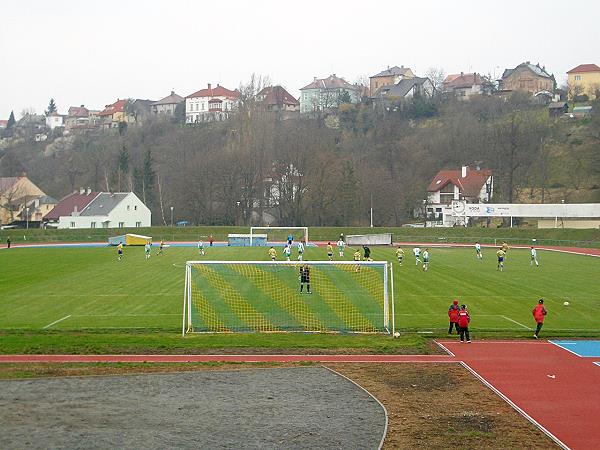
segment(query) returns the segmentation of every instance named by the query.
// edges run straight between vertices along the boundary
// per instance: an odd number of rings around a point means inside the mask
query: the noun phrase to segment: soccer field
[[[157,256],[155,248],[150,259],[145,261],[143,247],[126,248],[124,259],[118,262],[115,247],[84,248],[16,248],[0,251],[0,329],[64,330],[93,329],[152,329],[177,333],[181,330],[185,261],[202,259],[223,260],[268,260],[267,248],[208,247],[205,257],[200,257],[194,247],[169,247],[163,256]],[[530,311],[542,296],[549,312],[543,332],[573,336],[600,332],[600,287],[597,281],[600,274],[600,259],[557,252],[539,251],[540,268],[530,267],[528,250],[510,249],[504,272],[496,271],[495,249],[484,249],[484,261],[478,261],[472,248],[432,248],[430,269],[427,273],[415,264],[411,249],[407,248],[404,265],[400,268],[395,260],[393,248],[372,248],[372,256],[377,261],[393,261],[396,323],[398,329],[440,334],[447,328],[447,308],[454,298],[466,304],[472,316],[472,331],[527,333],[534,325]],[[305,260],[326,260],[326,250],[322,247],[308,247]],[[352,252],[346,249],[346,260],[351,260]]]

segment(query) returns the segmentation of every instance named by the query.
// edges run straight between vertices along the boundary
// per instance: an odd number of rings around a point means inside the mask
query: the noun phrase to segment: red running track
[[[429,363],[458,363],[456,359],[447,355],[378,355],[374,354],[362,355],[43,355],[28,354],[24,355],[0,355],[0,363],[30,363],[34,362],[61,363],[133,362],[170,363],[201,362],[245,362],[249,363],[262,362],[278,362],[282,363],[295,362],[340,363],[362,362],[369,363],[416,363],[420,362]]]
[[[600,449],[600,368],[592,363],[598,359],[580,357],[546,341],[486,341],[461,344],[457,341],[442,341],[441,344],[454,354],[469,369],[484,382],[564,448],[577,449]]]

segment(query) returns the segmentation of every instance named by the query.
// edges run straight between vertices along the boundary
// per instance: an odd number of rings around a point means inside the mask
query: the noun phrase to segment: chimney
[[[466,177],[468,172],[469,166],[463,165],[461,169],[461,177],[464,178]]]
[[[463,73],[462,70],[460,74],[462,78],[464,76],[464,72]]]
[[[85,192],[85,190],[82,186],[79,191],[79,194],[83,195]]]
[[[173,90],[172,90],[170,95],[174,95],[175,94]]]
[[[86,192],[87,195],[90,195],[91,193],[91,188],[89,187],[87,187]]]
[[[79,107],[84,108],[85,106],[83,104]]]
[[[317,81],[317,77],[315,76],[313,80],[313,81]]]
[[[210,91],[211,87],[211,83],[208,83],[208,88]]]

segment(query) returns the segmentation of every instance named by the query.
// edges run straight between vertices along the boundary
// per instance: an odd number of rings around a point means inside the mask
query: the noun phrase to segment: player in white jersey
[[[533,266],[534,262],[537,268],[538,266],[539,268],[539,263],[537,259],[537,251],[532,245],[530,252],[531,253],[530,266]]]
[[[421,263],[420,257],[421,253],[421,249],[419,247],[415,247],[413,250],[414,256],[415,254],[416,261],[415,265],[417,265],[420,263]]]
[[[297,246],[298,254],[298,260],[301,261],[303,260],[304,246],[304,244],[300,241],[299,241]]]
[[[145,245],[145,259],[149,259],[151,255],[151,243],[149,240]]]
[[[338,253],[339,251],[339,256],[342,257],[344,256],[345,243],[340,237],[340,239],[337,243]]]
[[[286,259],[286,261],[290,261],[291,250],[291,246],[287,244],[286,244],[283,250],[283,253]]]
[[[204,256],[205,255],[204,246],[204,244],[202,240],[198,241],[197,247],[200,255]]]
[[[481,250],[481,245],[477,241],[475,245],[476,255],[477,259],[482,260],[483,256]]]

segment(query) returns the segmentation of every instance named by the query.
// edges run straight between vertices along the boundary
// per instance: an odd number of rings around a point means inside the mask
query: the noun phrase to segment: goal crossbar
[[[250,247],[253,243],[253,236],[255,233],[255,231],[281,230],[299,230],[303,231],[303,236],[304,236],[303,240],[305,245],[308,244],[308,227],[296,227],[292,226],[288,227],[278,226],[252,226],[250,229]]]
[[[183,310],[182,335],[192,332],[264,331],[345,332],[385,332],[393,335],[395,329],[393,306],[393,291],[388,289],[390,264],[386,261],[205,261],[186,261]],[[309,271],[308,277],[303,272],[307,267]]]

